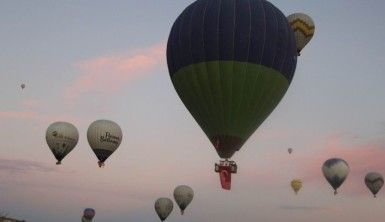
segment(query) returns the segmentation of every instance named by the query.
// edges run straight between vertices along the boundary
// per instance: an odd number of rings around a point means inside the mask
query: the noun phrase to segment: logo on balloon
[[[64,141],[71,142],[75,142],[76,140],[76,139],[66,136],[62,136],[64,135],[57,132],[58,131],[53,131],[52,134],[52,136],[56,138],[63,139]]]
[[[105,142],[114,143],[112,144],[118,145],[120,141],[120,138],[117,136],[112,135],[110,132],[105,132],[105,134],[101,136],[100,137],[100,142]]]

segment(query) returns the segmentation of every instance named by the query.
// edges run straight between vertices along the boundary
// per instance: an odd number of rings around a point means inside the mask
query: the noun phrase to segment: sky
[[[314,222],[334,221],[347,222],[368,220],[372,222],[383,221],[384,191],[375,200],[364,185],[363,178],[367,172],[377,171],[385,175],[385,117],[385,88],[385,49],[384,0],[361,1],[357,0],[322,1],[314,0],[270,0],[286,15],[300,11],[312,16],[316,24],[316,35],[299,57],[295,75],[288,92],[274,111],[233,158],[238,164],[238,174],[234,175],[231,192],[221,190],[218,176],[214,171],[214,163],[220,160],[209,141],[179,99],[170,81],[165,56],[165,47],[170,29],[177,16],[194,0],[167,0],[59,1],[20,1],[2,0],[0,5],[0,134],[2,138],[0,148],[0,210],[14,217],[32,222],[58,222],[79,221],[84,208],[93,207],[96,211],[95,222],[147,221],[152,222],[159,221],[152,204],[159,197],[171,197],[175,186],[188,183],[195,191],[194,199],[182,218],[176,206],[167,221],[210,221],[215,222],[248,221],[279,222],[283,221]],[[87,143],[86,132],[89,124],[98,119],[109,119],[119,123],[123,132],[123,142],[115,153],[107,160],[104,168],[98,169],[96,158]],[[45,141],[45,131],[49,124],[56,121],[69,121],[79,129],[80,137],[78,145],[63,161],[63,165],[58,166]],[[351,171],[336,197],[321,172],[322,162],[331,157],[339,157],[348,161]],[[302,178],[304,187],[296,197],[290,189],[290,181],[294,178]],[[287,155],[287,147],[294,147],[293,155]],[[19,86],[25,82],[26,88],[22,91]]]

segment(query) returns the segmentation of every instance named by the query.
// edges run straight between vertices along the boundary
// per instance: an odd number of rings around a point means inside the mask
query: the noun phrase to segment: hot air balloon
[[[190,204],[193,198],[194,194],[194,192],[191,187],[184,185],[180,185],[175,188],[174,191],[173,196],[174,194],[174,198],[179,207],[181,211],[182,216],[184,213],[185,208]]]
[[[93,219],[95,215],[95,210],[91,208],[86,208],[84,211],[82,219],[82,222],[91,222]]]
[[[93,151],[99,160],[98,164],[100,168],[103,166],[105,161],[119,146],[122,140],[122,132],[120,126],[116,123],[112,121],[108,120],[97,120],[92,123],[89,127],[87,133],[87,138],[90,146]]]
[[[302,181],[299,179],[295,179],[291,181],[291,186],[295,193],[296,195],[298,192],[302,187]]]
[[[75,126],[70,123],[64,122],[55,122],[48,127],[46,131],[46,141],[49,147],[57,160],[57,165],[61,164],[62,159],[69,153],[73,150],[76,145],[78,141],[79,135],[78,131]]]
[[[183,103],[205,133],[222,160],[215,167],[215,171],[219,173],[223,189],[229,190],[231,186],[231,174],[237,172],[237,165],[229,159],[233,156],[276,107],[285,94],[292,80],[296,66],[297,60],[296,46],[294,33],[282,12],[272,4],[264,0],[231,0],[223,1],[197,0],[184,10],[174,23],[169,36],[167,48],[167,61],[171,80],[176,91]]]
[[[323,164],[322,171],[324,176],[331,186],[333,187],[334,191],[334,195],[338,194],[337,193],[337,188],[339,188],[348,176],[350,170],[348,165],[346,161],[342,159],[337,158],[333,158],[328,160]]]
[[[20,86],[22,90],[24,89],[26,85],[23,83],[24,84],[20,84],[22,85]]]
[[[374,172],[369,172],[365,177],[365,182],[366,186],[367,186],[374,196],[375,198],[376,196],[376,195],[380,190],[384,184],[384,180],[382,175],[380,173]]]
[[[162,221],[163,221],[169,216],[173,209],[173,202],[168,198],[160,198],[156,200],[155,205],[155,210],[161,220]]]
[[[293,151],[293,149],[292,148],[288,148],[288,152],[290,155]]]
[[[297,48],[298,55],[300,55],[300,53],[305,46],[309,43],[313,36],[315,31],[315,26],[313,21],[311,17],[303,13],[296,13],[289,15],[287,18],[295,34],[295,36]]]

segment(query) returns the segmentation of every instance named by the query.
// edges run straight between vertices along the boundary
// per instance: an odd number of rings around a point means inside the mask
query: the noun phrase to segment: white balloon
[[[122,139],[122,132],[120,126],[116,123],[112,121],[108,120],[97,120],[90,125],[87,132],[87,138],[90,146],[99,160],[99,166],[101,167],[106,159],[118,148],[121,143]]]
[[[287,18],[294,32],[296,41],[298,55],[301,51],[310,41],[313,38],[315,30],[315,26],[314,22],[311,17],[303,13],[296,13],[289,15]]]
[[[193,198],[194,194],[194,193],[191,187],[184,185],[179,185],[181,186],[177,186],[174,190],[174,194],[173,192],[174,198],[175,200],[181,210],[181,213],[183,216],[185,208],[190,204]]]
[[[163,221],[169,216],[173,209],[173,202],[168,198],[160,198],[156,200],[155,205],[155,210],[161,220],[162,221]]]
[[[57,164],[61,164],[61,160],[70,152],[71,152],[78,143],[79,135],[78,131],[75,126],[70,123],[64,122],[55,122],[48,127],[46,131],[46,141],[48,145],[55,157],[58,161]]]

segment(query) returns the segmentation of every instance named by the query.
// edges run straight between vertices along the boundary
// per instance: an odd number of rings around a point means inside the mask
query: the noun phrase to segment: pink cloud
[[[33,121],[37,122],[41,124],[47,125],[53,122],[60,121],[67,121],[72,123],[76,125],[83,124],[85,124],[91,121],[90,119],[86,118],[80,118],[76,117],[66,114],[44,114],[32,111],[0,111],[0,120],[7,120],[12,119]]]
[[[29,111],[0,111],[0,119],[8,119],[12,118],[23,119],[37,119],[39,115],[37,113]]]
[[[69,87],[66,88],[64,94],[66,98],[73,99],[81,94],[91,92],[93,91],[105,93],[117,91],[125,86],[129,82],[147,74],[161,65],[165,62],[165,43],[161,43],[146,49],[136,50],[124,54],[106,55],[101,56],[77,63],[76,67],[80,70],[80,74]]]
[[[298,165],[302,167],[304,175],[304,180],[310,183],[317,184],[315,183],[323,184],[327,183],[322,174],[321,168],[325,160],[335,157],[341,158],[348,162],[350,169],[349,175],[346,181],[341,188],[346,192],[352,194],[361,194],[368,195],[369,193],[364,183],[365,174],[371,171],[377,171],[384,174],[385,164],[383,158],[385,155],[385,146],[383,143],[373,142],[369,142],[361,144],[350,144],[343,140],[343,136],[339,135],[331,135],[329,138],[322,142],[319,141],[313,144],[314,147],[317,151],[310,155],[299,154],[298,159],[300,160]]]
[[[43,106],[43,101],[35,98],[29,98],[21,101],[21,106],[22,108],[31,109],[36,109]]]
[[[259,164],[260,166],[256,168],[251,164],[249,166],[245,163],[240,163],[240,176],[234,175],[234,181],[241,180],[245,181],[250,186],[258,185],[266,188],[288,186],[292,178],[287,178],[285,167],[290,166],[290,173],[293,173],[294,177],[301,179],[307,187],[330,187],[322,174],[321,168],[323,164],[327,159],[335,157],[345,159],[348,163],[350,168],[350,172],[347,179],[340,189],[344,194],[371,196],[364,183],[364,178],[367,173],[371,171],[376,171],[385,175],[385,163],[383,159],[385,155],[385,146],[383,141],[371,141],[363,143],[357,143],[354,139],[356,136],[345,133],[336,133],[310,142],[307,146],[312,148],[309,150],[295,149],[293,154],[289,155],[286,150],[272,150],[266,158],[270,160]],[[271,164],[275,166],[275,162],[280,164],[280,168],[272,167]],[[279,136],[279,133],[272,136]]]
[[[0,158],[0,172],[13,173],[26,173],[34,171],[47,172],[54,171],[57,169],[43,163],[35,161],[16,159],[8,159]]]

